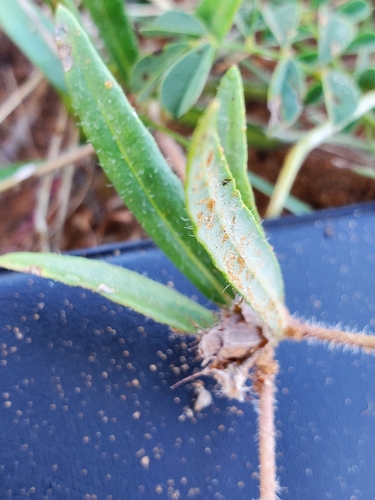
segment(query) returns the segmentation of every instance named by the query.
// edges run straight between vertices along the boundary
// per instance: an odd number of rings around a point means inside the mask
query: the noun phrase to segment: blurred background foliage
[[[188,146],[192,132],[226,70],[234,64],[239,66],[243,78],[249,151],[249,174],[261,216],[274,217],[286,212],[301,215],[318,208],[375,199],[375,172],[373,158],[375,122],[375,27],[372,2],[368,1],[311,1],[200,0],[132,2],[120,0],[62,0],[64,4],[84,27],[146,126],[151,131],[173,170],[183,180]],[[0,179],[1,203],[7,213],[0,225],[1,251],[20,249],[31,250],[67,249],[89,246],[116,240],[135,239],[146,236],[96,166],[95,156],[73,116],[61,62],[56,48],[54,12],[58,3],[53,0],[0,0],[0,22],[3,40],[1,55],[2,80],[1,85]]]

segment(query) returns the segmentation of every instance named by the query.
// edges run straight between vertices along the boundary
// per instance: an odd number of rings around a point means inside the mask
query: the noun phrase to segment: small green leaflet
[[[277,65],[273,73],[268,92],[268,107],[271,113],[270,128],[275,128],[279,126],[289,127],[293,125],[299,117],[302,110],[302,98],[304,91],[304,81],[296,62],[292,59],[281,59]]]
[[[183,35],[195,37],[202,37],[207,34],[207,30],[201,21],[196,17],[180,11],[170,10],[160,16],[151,24],[141,30],[143,34],[150,36],[170,36]]]
[[[166,75],[161,87],[161,101],[164,108],[177,118],[183,115],[193,106],[200,95],[206,83],[215,55],[215,50],[213,46],[209,44],[205,44],[192,50],[187,54],[180,58],[172,67]]]
[[[335,125],[339,124],[347,120],[354,112],[358,106],[359,92],[351,78],[346,73],[331,70],[323,73],[323,87],[325,103],[331,122]]]
[[[296,36],[298,31],[299,17],[299,13],[298,4],[293,1],[287,1],[280,4],[276,4],[272,2],[268,2],[261,7],[261,12],[264,20],[267,25],[280,46],[283,47],[291,43]]]
[[[319,9],[319,27],[318,46],[319,62],[322,64],[326,64],[330,62],[342,53],[352,41],[356,34],[354,26],[345,15],[341,14],[330,9],[327,5],[323,4]]]
[[[186,43],[177,43],[165,46],[163,50],[147,55],[140,59],[134,68],[132,78],[132,90],[138,94],[138,101],[141,102],[149,98],[158,85],[163,74],[185,53],[189,51],[191,47]]]
[[[196,15],[203,20],[211,32],[216,38],[219,43],[223,40],[230,30],[233,24],[237,12],[241,4],[242,0],[201,0],[196,10]]]

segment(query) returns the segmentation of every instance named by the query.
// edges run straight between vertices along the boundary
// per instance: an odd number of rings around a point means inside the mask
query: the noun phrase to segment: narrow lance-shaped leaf
[[[138,54],[136,39],[131,25],[125,11],[125,4],[123,0],[84,0],[84,4],[88,9],[99,31],[109,55],[115,66],[117,75],[119,75],[123,82],[127,83],[130,77],[131,70],[137,58]]]
[[[51,22],[43,13],[41,9],[32,2],[28,0],[13,0],[10,2],[3,0],[0,3],[0,26],[9,37],[35,66],[39,67],[46,77],[57,90],[64,94],[68,93],[61,64],[55,45],[54,38],[54,28]]]
[[[118,192],[148,233],[179,269],[204,293],[213,300],[220,303],[226,303],[231,295],[222,293],[227,284],[213,267],[211,260],[200,244],[191,235],[190,222],[185,206],[183,189],[180,182],[170,169],[152,137],[128,102],[121,89],[98,55],[80,26],[66,9],[60,6],[58,10],[58,44],[63,58],[67,81],[74,107],[81,120],[84,131],[96,150],[103,168]]]
[[[101,261],[90,260],[85,258],[59,255],[48,253],[39,253],[22,252],[18,253],[11,253],[0,257],[0,266],[9,269],[34,274],[38,276],[55,280],[71,286],[77,286],[91,290],[105,297],[114,302],[131,308],[161,323],[167,324],[181,331],[193,333],[200,328],[205,328],[212,325],[216,321],[213,312],[205,308],[177,291],[130,270]]]
[[[283,282],[277,260],[258,223],[252,214],[243,203],[222,153],[216,129],[216,124],[218,103],[214,101],[200,121],[193,138],[188,160],[186,188],[187,206],[193,220],[195,234],[212,256],[214,263],[232,285],[254,309],[268,326],[270,337],[280,339],[283,335],[287,315],[284,303]]]
[[[165,77],[161,89],[161,100],[163,107],[175,117],[179,117],[183,115],[193,106],[200,95],[204,87],[214,59],[215,51],[214,47],[208,43],[202,46],[194,49],[179,59],[171,68]]]
[[[233,66],[227,72],[221,81],[217,93],[217,99],[220,104],[218,115],[218,121],[217,125],[220,142],[224,150],[224,155],[227,161],[228,166],[236,182],[236,187],[240,192],[242,200],[249,210],[251,210],[256,219],[260,221],[259,215],[255,207],[255,203],[253,191],[248,179],[247,170],[247,157],[246,122],[244,96],[241,76],[238,68]]]
[[[196,15],[204,21],[210,30],[215,36],[220,43],[223,40],[231,28],[233,24],[235,16],[241,4],[242,0],[201,0],[201,1],[196,10]]]

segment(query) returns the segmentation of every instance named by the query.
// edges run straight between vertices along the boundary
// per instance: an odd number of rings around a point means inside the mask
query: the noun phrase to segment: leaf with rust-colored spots
[[[268,326],[272,337],[279,339],[283,337],[287,314],[284,304],[284,295],[283,282],[278,263],[272,249],[268,243],[258,222],[242,201],[241,196],[235,185],[235,181],[228,167],[217,133],[217,124],[218,102],[214,101],[200,120],[193,138],[188,160],[186,188],[187,206],[194,224],[194,231],[197,238],[209,252],[215,264],[225,277],[253,308]]]

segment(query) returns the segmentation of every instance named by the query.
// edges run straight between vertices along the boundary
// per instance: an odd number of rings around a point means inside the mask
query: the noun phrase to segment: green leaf
[[[291,59],[281,59],[277,65],[272,76],[268,93],[268,107],[271,113],[270,128],[280,126],[289,127],[294,124],[300,115],[302,110],[302,98],[304,90],[304,82],[300,71],[295,61]]]
[[[283,47],[289,45],[296,36],[300,17],[298,6],[295,1],[287,1],[280,4],[276,4],[273,2],[268,2],[261,7],[261,12],[264,20],[280,46]]]
[[[263,20],[261,19],[259,9],[257,8],[255,0],[243,0],[235,17],[235,22],[242,35],[246,37],[253,35],[261,27]]]
[[[330,120],[335,125],[345,121],[353,114],[357,107],[359,96],[359,92],[351,78],[346,73],[331,70],[323,73],[323,87],[325,103]]]
[[[354,0],[355,1],[350,1],[338,7],[339,12],[347,16],[352,23],[357,23],[362,21],[366,19],[370,16],[372,12],[372,8],[370,7],[369,2],[364,1],[360,1]]]
[[[318,19],[319,23],[318,52],[320,64],[326,64],[330,62],[342,53],[343,53],[354,38],[356,33],[353,24],[348,20],[346,16],[332,10],[327,5],[320,6]]]
[[[191,51],[176,62],[166,75],[161,88],[161,102],[163,107],[176,118],[178,118],[185,114],[195,103],[199,97],[203,89],[210,71],[214,58],[215,50],[211,44],[206,44]]]
[[[357,54],[359,50],[364,49],[371,51],[375,50],[375,33],[362,33],[355,37],[352,43],[346,49],[345,53],[352,54]]]
[[[155,89],[162,75],[174,64],[176,60],[189,50],[190,46],[184,43],[168,45],[162,50],[146,56],[141,59],[134,68],[132,78],[132,87],[135,92],[138,93],[138,100],[141,102],[149,98],[152,93]]]
[[[280,339],[283,335],[286,318],[283,283],[278,263],[259,223],[243,203],[227,164],[221,148],[216,130],[217,111],[219,103],[214,101],[203,116],[194,134],[188,159],[187,176],[185,189],[188,209],[193,221],[195,234],[211,255],[215,264],[225,277],[253,308],[269,327],[271,337]]]
[[[91,290],[105,297],[114,302],[131,308],[161,323],[167,324],[181,331],[192,333],[198,331],[197,327],[204,328],[210,326],[216,321],[213,313],[199,304],[171,288],[150,279],[133,271],[101,261],[90,260],[85,258],[59,255],[48,253],[42,253],[20,252],[21,253],[11,253],[0,257],[0,265],[8,269],[34,274],[38,276],[58,281],[71,286],[77,286]]]
[[[195,239],[191,237],[190,224],[184,202],[184,193],[180,182],[169,167],[151,135],[142,123],[115,80],[92,46],[87,36],[77,22],[67,10],[60,6],[57,10],[59,47],[63,57],[67,81],[74,107],[81,120],[82,127],[98,154],[102,167],[120,195],[147,232],[180,270],[205,294],[214,301],[225,304],[231,295],[222,293],[227,284],[216,274],[208,255]]]
[[[304,102],[305,105],[315,104],[323,100],[323,87],[321,82],[317,82],[319,83],[314,83],[308,90],[305,97]]]
[[[235,180],[237,188],[241,194],[242,200],[249,210],[251,210],[254,216],[260,221],[255,205],[254,195],[247,175],[247,157],[246,122],[244,96],[241,75],[237,67],[233,67],[228,70],[226,74],[222,79],[217,92],[217,99],[220,103],[217,127],[220,140],[230,170]]]
[[[57,90],[64,94],[68,93],[61,64],[56,48],[54,40],[54,27],[50,20],[45,16],[41,9],[29,0],[13,0],[9,2],[2,0],[0,3],[0,26],[8,36],[34,65],[40,68],[46,77]]]
[[[138,50],[135,36],[132,28],[125,11],[125,4],[123,0],[84,0],[85,5],[89,11],[91,16],[98,28],[101,36],[111,60],[114,64],[116,73],[124,83],[128,83],[132,68],[138,56]]]
[[[81,15],[79,10],[76,5],[74,0],[55,0],[54,3],[53,9],[55,10],[57,8],[57,4],[61,3],[63,5],[71,12],[77,20],[78,21],[82,24],[81,19]]]
[[[298,55],[297,57],[297,61],[302,64],[312,66],[316,66],[316,65],[318,61],[318,56],[317,52],[313,51],[309,51],[309,52],[302,54]]]
[[[183,35],[197,37],[202,37],[207,34],[207,30],[200,20],[193,16],[180,11],[170,10],[159,17],[152,23],[141,30],[142,34],[150,36],[168,36]]]
[[[196,10],[196,15],[203,20],[211,32],[220,43],[223,40],[230,30],[233,24],[235,16],[241,4],[241,0],[201,0],[201,1]]]
[[[328,0],[312,0],[311,2],[311,6],[313,10],[315,10],[326,3],[327,3]]]
[[[359,76],[358,80],[358,84],[362,91],[366,92],[371,90],[375,90],[375,69],[371,68],[366,70]]]

